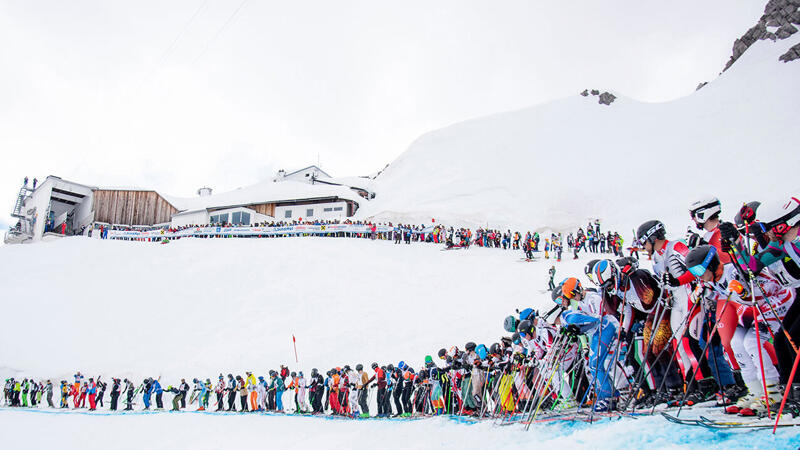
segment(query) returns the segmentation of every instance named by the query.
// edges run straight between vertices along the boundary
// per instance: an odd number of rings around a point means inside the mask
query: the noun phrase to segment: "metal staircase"
[[[25,219],[25,215],[22,215],[22,211],[24,204],[25,200],[28,196],[33,190],[25,184],[21,187],[11,216],[20,219]]]

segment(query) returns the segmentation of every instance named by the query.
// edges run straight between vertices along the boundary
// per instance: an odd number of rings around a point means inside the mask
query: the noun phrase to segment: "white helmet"
[[[758,215],[759,221],[763,223],[767,229],[771,229],[778,235],[782,236],[788,229],[797,225],[800,221],[800,200],[794,196],[789,198],[778,201],[765,202],[759,206]]]
[[[711,218],[715,215],[721,213],[721,204],[717,197],[705,197],[691,204],[689,211],[691,216],[699,229]]]

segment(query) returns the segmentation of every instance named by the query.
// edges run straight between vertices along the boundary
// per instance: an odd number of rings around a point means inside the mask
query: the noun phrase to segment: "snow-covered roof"
[[[297,182],[289,180],[283,182],[263,181],[256,184],[231,191],[207,196],[184,198],[160,194],[180,211],[194,211],[204,209],[250,205],[254,204],[306,200],[334,197],[359,202],[360,198],[357,193],[347,187],[318,184],[313,185],[303,182]]]

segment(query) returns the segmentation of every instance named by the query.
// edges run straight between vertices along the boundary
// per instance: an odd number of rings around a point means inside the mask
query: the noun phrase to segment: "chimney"
[[[203,187],[199,189],[198,188],[197,193],[200,197],[209,196],[212,194],[212,188],[208,187]]]

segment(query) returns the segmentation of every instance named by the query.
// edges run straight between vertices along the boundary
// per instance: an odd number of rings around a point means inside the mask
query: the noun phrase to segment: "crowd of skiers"
[[[142,395],[143,409],[163,408],[162,393],[172,393],[172,410],[179,410],[196,403],[198,410],[231,411],[272,411],[368,417],[374,391],[377,417],[439,414],[510,415],[522,412],[532,417],[545,410],[587,408],[594,414],[612,410],[627,411],[664,404],[679,406],[715,401],[728,412],[746,416],[774,414],[783,399],[791,412],[800,414],[800,384],[795,377],[800,339],[800,302],[795,301],[800,283],[800,199],[792,198],[762,205],[754,201],[741,207],[731,222],[721,221],[721,203],[714,197],[693,202],[689,211],[694,226],[684,241],[668,239],[664,224],[656,219],[643,222],[637,229],[635,246],[650,256],[644,268],[637,258],[616,252],[616,259],[595,259],[586,264],[583,283],[575,276],[554,284],[555,267],[550,268],[553,309],[543,316],[530,307],[504,319],[504,329],[509,333],[490,345],[471,343],[439,350],[437,363],[430,355],[416,368],[405,362],[333,367],[324,374],[313,368],[309,377],[283,366],[264,375],[220,375],[214,384],[209,378],[162,387],[159,379],[147,378],[136,387],[132,380],[112,378],[109,409],[118,410],[121,398],[129,411]],[[102,405],[107,384],[77,373],[73,384],[61,381],[61,408]],[[44,395],[52,408],[53,384],[8,379],[5,388],[6,403],[13,406],[36,406]],[[470,230],[443,230],[449,245],[461,240],[491,247],[534,245],[534,236],[507,235],[479,229],[471,241]],[[284,404],[289,391],[293,408]]]
[[[544,373],[553,380],[552,394],[569,402],[593,400],[592,410],[622,409],[661,404],[689,405],[714,399],[730,413],[748,416],[774,414],[785,397],[793,413],[800,413],[800,387],[792,374],[798,360],[796,343],[800,341],[800,302],[795,302],[800,281],[800,243],[797,234],[800,223],[800,201],[795,197],[762,205],[754,201],[741,207],[731,222],[721,221],[721,203],[714,197],[693,202],[689,210],[694,225],[685,242],[668,240],[663,222],[649,219],[638,227],[636,245],[652,258],[652,270],[640,267],[637,259],[630,257],[589,261],[584,274],[595,286],[583,286],[577,277],[566,278],[552,293],[560,313],[554,325],[538,319],[515,322],[513,316],[507,319],[515,333],[511,340],[544,355],[536,360],[549,362]],[[584,376],[587,394],[569,388]],[[558,384],[569,378],[573,384]],[[584,355],[576,360],[572,353]]]

